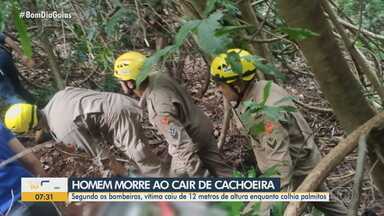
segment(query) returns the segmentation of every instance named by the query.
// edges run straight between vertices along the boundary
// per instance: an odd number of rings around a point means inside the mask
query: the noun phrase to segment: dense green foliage
[[[363,4],[362,15],[362,27],[378,34],[384,35],[384,1],[380,0],[359,1],[347,0],[338,0],[337,2],[342,10],[347,16],[353,20],[355,24],[360,24],[361,4]]]

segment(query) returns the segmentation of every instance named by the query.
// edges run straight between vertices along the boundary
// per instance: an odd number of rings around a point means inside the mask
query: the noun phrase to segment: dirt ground
[[[309,70],[302,61],[299,57],[288,64],[295,69],[290,71],[282,66],[280,69],[288,78],[283,85],[296,99],[304,104],[298,106],[313,130],[316,142],[320,150],[323,155],[327,154],[345,135],[332,112],[328,110],[329,106],[323,97],[318,85],[311,74]],[[205,76],[208,70],[206,64],[201,59],[193,60],[189,60],[194,58],[188,58],[183,66],[182,81],[197,103],[213,121],[215,129],[215,135],[219,137],[222,124],[223,112],[223,108],[221,95],[215,91],[212,82],[203,97],[199,97],[199,94],[204,85]],[[109,174],[100,172],[99,168],[94,165],[91,158],[80,152],[68,152],[57,146],[53,146],[36,152],[49,176],[60,177],[76,176],[77,177],[89,177],[104,176]],[[255,166],[256,162],[252,152],[248,144],[247,138],[244,136],[231,124],[223,149],[223,153],[226,160],[230,165],[243,172]],[[327,179],[327,183],[331,190],[348,205],[351,201],[354,172],[356,161],[356,151],[346,157],[343,163],[336,168]],[[384,215],[384,198],[377,191],[374,187],[369,177],[369,171],[367,166],[363,183],[360,210],[362,212],[367,209],[371,209],[378,215]],[[169,162],[170,157],[167,153],[167,145],[163,138],[157,132],[145,119],[143,125],[146,134],[150,144],[154,146],[154,151],[162,158],[164,162]],[[117,152],[114,152],[119,160],[122,164],[126,164],[126,158]],[[28,74],[23,72],[28,79]]]

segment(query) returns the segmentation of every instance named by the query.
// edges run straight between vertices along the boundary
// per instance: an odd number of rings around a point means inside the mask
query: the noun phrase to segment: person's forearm
[[[20,161],[23,165],[26,168],[35,176],[47,176],[46,172],[45,172],[39,159],[31,152],[32,153],[27,154],[21,158],[20,157]]]
[[[33,174],[37,176],[46,176],[46,174],[43,168],[41,163],[37,157],[32,153],[33,152],[27,154],[18,160]],[[17,140],[19,139],[13,138],[15,139],[10,140],[9,145],[13,152],[17,153],[15,154],[28,150]]]
[[[47,176],[47,174],[43,168],[41,162],[33,155],[29,155],[29,158],[27,159],[23,159],[22,157],[22,162],[25,167],[29,170],[31,171],[34,176]],[[26,157],[28,157],[27,155]]]

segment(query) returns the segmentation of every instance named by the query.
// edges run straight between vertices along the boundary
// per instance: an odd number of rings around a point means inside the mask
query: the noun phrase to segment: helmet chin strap
[[[31,119],[29,123],[28,130],[28,131],[32,129],[33,127],[33,126],[35,119],[34,120],[35,114],[35,109],[36,109],[34,105],[33,104],[31,111]]]

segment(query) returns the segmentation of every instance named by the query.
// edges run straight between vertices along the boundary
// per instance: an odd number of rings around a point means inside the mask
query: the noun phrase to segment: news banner
[[[211,201],[215,202],[230,201],[279,201],[318,202],[329,202],[329,192],[280,192],[280,178],[143,178],[139,177],[131,178],[45,178],[23,177],[21,187],[22,192],[21,197],[22,202],[45,202],[49,201],[56,202],[135,202],[168,201],[172,202],[187,201]]]

